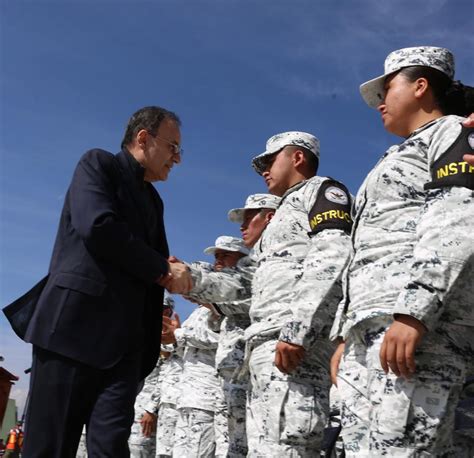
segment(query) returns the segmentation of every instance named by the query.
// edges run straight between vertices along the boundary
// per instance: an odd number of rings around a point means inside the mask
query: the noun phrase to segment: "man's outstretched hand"
[[[193,284],[191,275],[187,266],[183,263],[179,261],[172,257],[169,261],[169,270],[168,274],[162,277],[158,282],[161,286],[166,288],[170,293],[187,294],[192,288]]]

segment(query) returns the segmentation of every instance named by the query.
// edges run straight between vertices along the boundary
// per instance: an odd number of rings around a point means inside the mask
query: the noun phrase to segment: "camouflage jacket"
[[[204,307],[197,307],[183,323],[181,328],[174,331],[178,347],[184,348],[183,359],[183,368],[180,380],[180,395],[177,403],[177,407],[195,408],[212,411],[215,409],[216,393],[219,385],[215,365],[215,357],[219,336],[218,332],[221,320],[212,320],[210,310]]]
[[[155,415],[157,414],[159,397],[156,397],[156,391],[159,386],[159,382],[158,382],[161,370],[162,359],[159,359],[157,365],[153,371],[146,378],[142,389],[136,398],[135,405],[135,412],[137,417],[141,418],[142,415],[147,411]]]
[[[188,265],[193,279],[193,288],[189,294],[189,296],[198,301],[204,303],[216,303],[224,315],[228,315],[232,314],[233,307],[237,306],[236,313],[248,313],[248,302],[246,302],[251,296],[252,280],[257,264],[252,252],[247,256],[240,259],[235,267],[231,268],[225,268],[219,271],[214,270],[214,268],[211,264],[202,262],[195,262]]]
[[[216,370],[233,369],[242,365],[245,350],[244,331],[250,323],[249,312],[251,301],[250,281],[243,280],[243,288],[240,290],[240,277],[251,279],[256,264],[249,256],[241,258],[234,269],[224,269],[224,274],[220,275],[220,271],[215,271],[212,265],[205,263],[191,263],[191,271],[194,278],[195,287],[191,293],[192,297],[202,302],[212,302],[223,316],[220,329],[219,340],[216,356]],[[230,283],[227,287],[222,284],[225,280],[225,275],[238,274],[239,284]],[[225,299],[240,297],[241,300],[229,301]],[[229,286],[233,291],[229,292]]]
[[[150,437],[146,437],[142,435],[142,428],[140,422],[143,415],[147,412],[157,415],[158,407],[158,401],[155,396],[158,384],[159,375],[161,370],[161,359],[160,359],[154,370],[146,377],[144,384],[135,401],[134,408],[134,423],[132,424],[130,436],[129,440],[130,444],[139,445],[143,445],[152,444],[155,440],[154,434]]]
[[[250,312],[251,325],[246,331],[247,341],[256,336],[278,333],[280,340],[307,347],[311,346],[317,339],[327,337],[339,302],[342,296],[341,275],[349,256],[351,219],[350,220],[351,198],[345,187],[332,179],[316,176],[292,187],[282,197],[281,204],[254,249],[258,264],[253,280],[252,295],[252,304]]]
[[[179,384],[183,368],[182,349],[183,348],[171,345],[162,346],[162,350],[171,353],[168,358],[163,358],[157,388],[160,405],[164,403],[176,405],[178,399],[180,395],[180,384]]]
[[[474,168],[463,162],[461,154],[469,152],[467,142],[474,148],[474,132],[461,126],[462,117],[446,116],[433,121],[418,129],[400,145],[392,146],[368,175],[357,194],[352,237],[352,255],[344,279],[345,298],[340,305],[332,334],[346,336],[349,329],[357,323],[370,317],[396,313],[410,315],[422,321],[431,330],[440,319],[470,326],[474,326],[474,283],[472,273],[474,269],[474,201],[473,188]]]
[[[318,338],[327,336],[339,301],[342,295],[340,280],[341,274],[349,256],[350,239],[347,233],[350,229],[350,196],[342,185],[328,178],[314,177],[294,186],[286,192],[274,216],[249,256],[257,265],[252,269],[233,268],[210,274],[203,272],[193,272],[195,287],[192,293],[213,301],[226,297],[229,301],[246,298],[251,292],[250,325],[245,332],[245,339],[249,340],[256,336],[278,335],[281,340],[308,347]]]

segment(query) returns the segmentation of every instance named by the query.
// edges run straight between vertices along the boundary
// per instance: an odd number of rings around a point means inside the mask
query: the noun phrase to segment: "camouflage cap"
[[[208,247],[204,251],[205,254],[211,254],[209,255],[215,254],[216,250],[219,249],[227,251],[238,252],[242,253],[246,255],[249,254],[249,249],[244,245],[244,241],[240,238],[231,236],[219,236],[215,242],[215,246]]]
[[[165,293],[163,303],[163,307],[168,307],[174,310],[175,304],[173,297],[168,293],[165,290]]]
[[[238,223],[243,223],[244,214],[245,210],[250,209],[277,209],[280,203],[281,199],[280,197],[270,194],[259,193],[261,194],[253,194],[249,196],[246,200],[244,208],[237,208],[231,209],[228,213],[228,217],[230,221]]]
[[[266,151],[252,159],[252,167],[261,175],[264,171],[265,163],[262,159],[267,156],[275,154],[287,146],[301,146],[313,153],[319,160],[320,148],[319,140],[313,135],[308,133],[296,131],[290,131],[277,134],[269,138],[266,143]]]
[[[384,86],[385,78],[389,75],[396,72],[405,67],[418,66],[426,66],[440,71],[453,80],[455,67],[453,54],[446,48],[426,46],[419,47],[413,47],[405,48],[394,51],[386,57],[384,67],[384,74],[376,78],[363,83],[360,87],[360,92],[365,102],[372,108],[377,108],[384,98],[385,94]]]

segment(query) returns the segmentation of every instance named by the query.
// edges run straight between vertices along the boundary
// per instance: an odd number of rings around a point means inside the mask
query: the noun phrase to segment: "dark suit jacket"
[[[147,214],[150,210],[143,198],[143,184],[135,174],[126,150],[115,156],[103,150],[95,149],[86,153],[78,163],[65,199],[48,276],[29,292],[4,310],[16,332],[27,342],[98,368],[108,368],[118,362],[126,352],[144,349],[142,376],[153,370],[159,353],[161,330],[161,306],[163,298],[163,289],[155,283],[155,279],[168,272],[168,248],[163,221],[163,203],[157,192],[152,188],[154,209],[158,223],[152,235],[147,224]]]

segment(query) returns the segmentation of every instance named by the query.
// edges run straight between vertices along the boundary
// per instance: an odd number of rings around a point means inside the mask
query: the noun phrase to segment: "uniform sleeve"
[[[189,265],[194,285],[188,296],[197,301],[203,303],[218,303],[239,301],[250,298],[251,294],[251,287],[253,275],[255,271],[255,265],[253,264],[246,266],[238,266],[234,268],[226,268],[220,271],[212,271],[204,267],[198,263],[193,263]]]
[[[424,185],[427,190],[426,199],[417,227],[417,241],[412,262],[409,267],[410,279],[398,297],[393,313],[410,315],[418,319],[430,330],[435,327],[440,317],[446,310],[445,304],[450,295],[457,294],[457,313],[472,321],[474,317],[472,302],[474,296],[472,271],[474,258],[474,168],[465,163],[462,158],[463,154],[474,151],[474,129],[464,129],[457,120],[456,124],[445,122],[433,138],[429,148],[428,156],[431,173],[431,182]]]
[[[250,314],[249,313],[251,302],[251,297],[239,301],[220,303],[215,304],[219,310],[224,316],[246,315]]]
[[[151,393],[149,398],[145,404],[145,411],[157,416],[160,403],[161,395],[161,374],[160,374],[152,392]]]
[[[280,334],[280,340],[309,348],[316,338],[327,337],[338,304],[342,298],[341,280],[342,272],[348,260],[351,244],[349,235],[352,223],[350,215],[351,200],[350,195],[344,186],[331,180],[327,180],[307,198],[308,204],[315,203],[308,210],[308,218],[310,226],[308,252],[303,264],[303,274],[297,285],[297,289],[294,301],[291,305],[291,318],[285,323]]]
[[[84,242],[90,253],[100,259],[114,264],[134,276],[147,283],[152,283],[158,278],[168,272],[168,263],[166,259],[148,245],[141,239],[134,236],[131,231],[128,223],[121,217],[117,197],[117,182],[120,178],[117,173],[114,155],[101,150],[91,150],[82,157],[77,166],[68,193],[68,198],[70,202],[70,216],[72,225]]]
[[[209,324],[209,310],[203,307],[201,307],[194,312],[195,316],[187,323],[185,322],[181,328],[175,330],[175,337],[179,346],[187,346],[207,350],[216,349],[218,344],[219,337],[219,333],[212,330]]]
[[[160,386],[159,379],[161,371],[161,365],[157,365],[150,375],[145,379],[145,382],[141,392],[140,391],[141,403],[144,411],[157,415],[158,406],[160,394]]]
[[[337,307],[336,313],[330,330],[329,339],[333,341],[339,338],[344,338],[343,333],[343,328],[345,321],[345,314],[347,299],[347,287],[348,271],[350,263],[350,255],[345,267],[342,273],[342,293],[343,295]],[[351,246],[352,249],[352,243]]]

